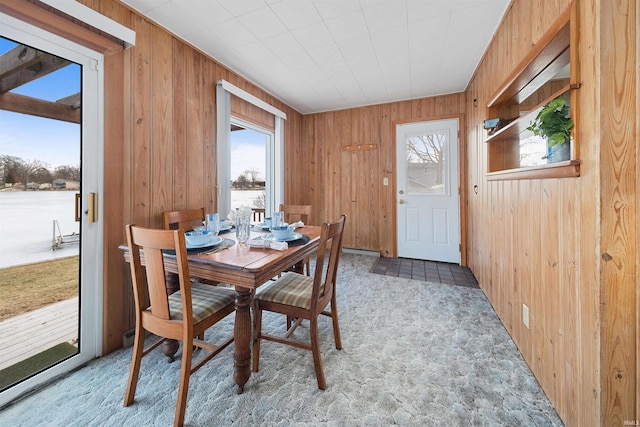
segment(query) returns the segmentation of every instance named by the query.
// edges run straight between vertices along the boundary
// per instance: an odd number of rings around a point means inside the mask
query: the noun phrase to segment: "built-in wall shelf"
[[[497,180],[580,177],[579,151],[575,135],[571,140],[569,161],[551,162],[547,158],[548,150],[546,142],[537,138],[527,129],[536,118],[539,112],[551,101],[562,96],[566,96],[571,116],[576,117],[575,105],[576,91],[580,86],[576,79],[578,63],[572,63],[577,44],[571,40],[576,40],[577,33],[574,4],[571,4],[539,39],[531,50],[515,68],[496,91],[487,104],[487,119],[500,119],[507,124],[484,138],[487,145],[487,180]]]
[[[510,169],[487,173],[486,176],[488,181],[503,180],[534,179],[551,178],[568,178],[580,176],[580,160],[568,160],[570,161],[559,162],[533,167]]]
[[[516,137],[527,129],[535,118],[540,110],[547,104],[554,99],[565,94],[573,88],[578,86],[571,87],[573,85],[568,85],[557,91],[540,103],[534,107],[527,113],[513,120],[505,126],[486,138],[485,142],[495,141],[508,139]]]

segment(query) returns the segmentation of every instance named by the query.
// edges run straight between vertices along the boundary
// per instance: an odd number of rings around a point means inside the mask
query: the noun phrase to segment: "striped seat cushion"
[[[268,286],[258,290],[255,298],[264,301],[268,301],[301,308],[308,309],[311,307],[311,300],[313,284],[313,278],[303,275],[297,273],[289,272]]]
[[[194,324],[199,322],[223,308],[229,304],[233,304],[235,300],[235,292],[231,289],[197,283],[191,283],[192,303],[192,307]],[[182,320],[182,313],[181,290],[169,295],[169,306],[171,319]]]

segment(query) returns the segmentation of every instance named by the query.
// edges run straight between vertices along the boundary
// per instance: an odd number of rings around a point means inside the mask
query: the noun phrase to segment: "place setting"
[[[292,246],[304,245],[309,241],[309,237],[295,231],[296,229],[305,226],[302,221],[290,224],[283,222],[282,212],[274,212],[271,218],[265,218],[265,221],[254,226],[264,231],[268,231],[268,234],[259,236],[248,241],[249,246],[255,248],[266,248],[280,250],[285,250]]]
[[[220,221],[219,213],[207,213],[205,217],[204,225],[197,227],[192,231],[185,232],[185,237],[187,253],[192,254],[210,254],[232,246],[236,243],[234,240],[225,238],[218,235],[230,232],[233,227],[228,221]]]

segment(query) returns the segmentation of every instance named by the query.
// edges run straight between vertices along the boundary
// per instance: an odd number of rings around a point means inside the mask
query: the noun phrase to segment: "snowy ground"
[[[75,222],[75,191],[19,191],[9,192],[5,191],[0,193],[0,268],[78,255],[78,244],[63,245],[62,249],[51,251],[53,235],[53,221],[57,219],[61,234],[66,235],[79,232],[79,223]]]
[[[69,235],[80,232],[79,223],[75,222],[75,191],[2,191],[0,195],[0,268],[49,260],[77,255],[79,247],[77,243],[63,245],[59,250],[51,250],[54,234],[53,221],[57,220],[60,228],[55,230],[56,235]],[[232,206],[248,205],[253,207],[253,201],[263,191],[232,191]],[[225,218],[227,213],[221,214]]]

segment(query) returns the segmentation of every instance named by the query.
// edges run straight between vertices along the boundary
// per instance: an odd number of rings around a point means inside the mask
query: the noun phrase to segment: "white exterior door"
[[[459,164],[458,151],[458,119],[448,119],[444,120],[404,124],[396,126],[397,214],[398,257],[402,257],[455,263],[460,264]]]

